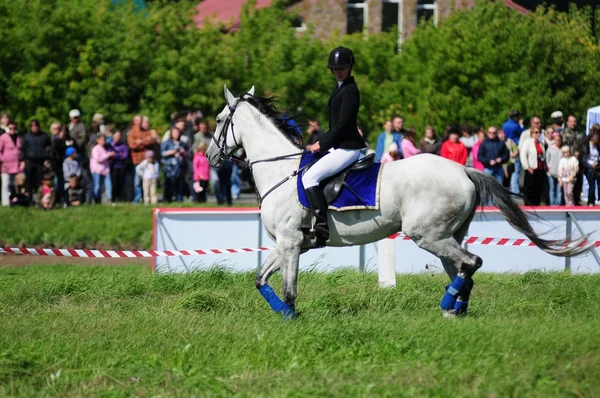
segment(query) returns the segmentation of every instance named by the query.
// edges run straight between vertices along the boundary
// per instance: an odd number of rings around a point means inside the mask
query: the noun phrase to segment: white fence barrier
[[[263,228],[258,209],[158,209],[154,209],[153,250],[186,250],[198,248],[233,248],[273,246],[273,242]],[[444,271],[440,260],[417,247],[412,241],[400,239],[386,240],[382,243],[342,248],[327,248],[310,251],[300,257],[301,270],[314,269],[321,271],[330,271],[346,267],[369,271],[380,270],[380,285],[385,286],[394,286],[396,273],[416,273],[434,270]],[[490,244],[486,245],[467,245],[470,251],[480,256],[485,261],[480,272],[524,272],[535,269],[554,271],[568,269],[578,273],[600,272],[600,266],[593,255],[567,259],[551,256],[534,247],[520,246],[501,246]],[[571,229],[577,232],[575,221],[584,231],[592,233],[590,240],[595,241],[600,238],[600,212],[592,208],[557,208],[544,207],[534,209],[541,219],[531,221],[536,231],[545,232],[544,238],[564,238]],[[154,259],[154,269],[158,272],[188,272],[199,269],[204,269],[218,264],[236,271],[248,271],[260,266],[269,253],[253,252],[253,253],[210,255],[198,257],[162,257]],[[477,214],[470,227],[468,236],[520,239],[526,238],[513,229],[495,209],[487,209]],[[389,268],[377,266],[387,263]]]

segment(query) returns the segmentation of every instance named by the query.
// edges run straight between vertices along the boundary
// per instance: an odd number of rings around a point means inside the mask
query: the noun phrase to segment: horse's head
[[[224,93],[227,104],[221,112],[216,116],[216,129],[213,136],[213,139],[206,153],[207,158],[213,167],[218,167],[222,166],[223,162],[231,156],[236,150],[242,146],[241,136],[239,131],[234,130],[233,118],[237,107],[246,94],[236,98],[225,85],[224,88]],[[254,95],[255,87],[254,86],[246,93],[252,96]]]

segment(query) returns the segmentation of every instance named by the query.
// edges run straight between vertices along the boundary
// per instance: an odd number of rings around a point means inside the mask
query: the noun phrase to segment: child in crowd
[[[76,149],[71,146],[66,148],[65,153],[66,158],[63,163],[63,176],[66,178],[72,175],[81,176],[81,167],[78,161],[76,160],[78,155]],[[65,189],[68,189],[69,183],[65,180]]]
[[[563,189],[565,204],[568,206],[574,206],[573,190],[575,181],[579,168],[579,163],[576,157],[571,154],[569,146],[566,145],[561,148],[563,155],[558,164],[558,170],[559,184]]]
[[[154,152],[151,150],[147,150],[145,154],[145,158],[136,168],[136,172],[142,180],[144,203],[146,204],[150,203],[155,204],[157,203],[157,196],[156,191],[157,183],[160,173],[159,163],[154,158]]]
[[[101,203],[102,190],[105,186],[105,191],[107,199],[110,203],[112,200],[112,186],[110,174],[110,161],[115,156],[114,152],[106,150],[106,139],[104,135],[98,134],[96,138],[96,143],[91,152],[90,161],[90,172],[92,173],[93,185],[93,198],[96,203]]]
[[[381,159],[381,163],[394,162],[392,161],[400,160],[400,155],[398,151],[398,146],[395,142],[391,142],[393,143],[389,146],[388,152],[383,155]]]
[[[68,183],[68,187],[66,191],[66,206],[79,206],[85,203],[85,192],[80,185],[79,180],[79,176],[73,174],[69,176]]]
[[[26,177],[24,173],[20,173],[15,176],[14,183],[10,188],[10,206],[26,206],[29,204],[30,200],[29,194],[27,193],[26,186]]]
[[[550,206],[560,206],[562,202],[562,194],[559,182],[558,169],[559,162],[563,155],[561,149],[562,143],[561,134],[554,132],[552,143],[546,152],[546,158],[547,170],[548,184],[549,202]]]
[[[401,151],[405,159],[421,153],[421,152],[416,146],[416,132],[414,128],[408,128],[404,133],[404,138],[401,143]]]
[[[42,184],[38,190],[39,205],[45,210],[49,210],[53,208],[54,202],[54,189],[52,186],[52,179],[53,179],[50,175],[46,174],[43,177],[41,182]]]
[[[206,192],[208,188],[210,173],[210,166],[205,154],[208,147],[205,143],[201,143],[196,148],[196,152],[193,159],[193,170],[194,190],[196,193],[196,201],[202,203],[206,202]]]

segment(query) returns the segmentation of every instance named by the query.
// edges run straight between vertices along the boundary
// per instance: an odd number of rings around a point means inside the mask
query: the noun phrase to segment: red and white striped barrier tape
[[[174,250],[155,251],[157,250],[143,251],[101,250],[79,249],[47,249],[25,248],[0,248],[0,254],[12,254],[42,256],[69,257],[94,258],[141,258],[164,257],[189,256],[214,255],[259,252],[273,250],[275,247],[261,247],[257,248],[245,248],[235,249],[231,248],[223,249]],[[463,243],[471,245],[479,245],[523,247],[521,246],[531,247],[536,245],[531,240],[518,238],[467,237]],[[411,240],[409,237],[401,233],[390,235],[389,239]],[[600,247],[600,241],[584,243],[593,243],[594,247]]]
[[[170,250],[158,251],[154,250],[146,251],[97,250],[83,249],[46,249],[24,248],[0,248],[0,253],[42,256],[69,257],[94,258],[140,258],[163,257],[188,256],[194,256],[218,254],[248,253],[272,250],[272,247],[262,247],[258,248],[224,249],[188,250]]]

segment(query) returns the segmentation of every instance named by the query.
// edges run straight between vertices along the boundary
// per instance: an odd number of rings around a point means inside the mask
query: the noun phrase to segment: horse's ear
[[[249,95],[254,96],[255,92],[255,87],[254,84],[248,92]]]
[[[224,87],[224,92],[225,98],[227,102],[228,106],[233,106],[235,103],[235,98],[225,84]]]

